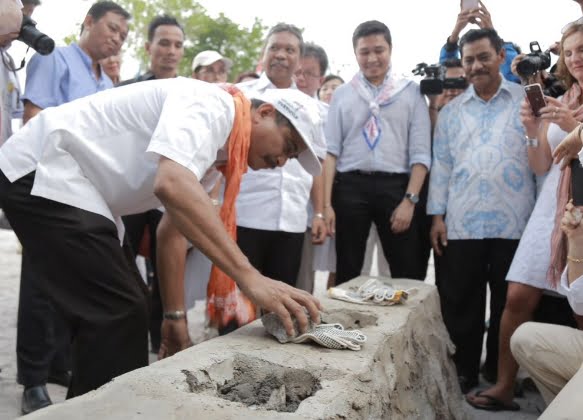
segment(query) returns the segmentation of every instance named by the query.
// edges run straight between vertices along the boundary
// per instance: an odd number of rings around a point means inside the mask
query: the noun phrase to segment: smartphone
[[[479,6],[479,0],[461,0],[461,6],[462,10],[475,9],[477,9]]]
[[[533,84],[529,84],[524,87],[526,94],[528,100],[531,106],[533,113],[536,117],[540,117],[540,109],[546,105],[546,100],[543,93],[541,85],[537,83]]]
[[[583,206],[583,168],[579,159],[573,159],[570,164],[571,166],[571,192],[574,206]]]

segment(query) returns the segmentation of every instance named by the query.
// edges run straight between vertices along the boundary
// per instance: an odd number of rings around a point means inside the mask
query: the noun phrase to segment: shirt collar
[[[260,77],[257,81],[255,88],[258,90],[262,90],[276,88],[276,87],[268,77],[264,71],[260,76]],[[290,89],[297,89],[296,83],[292,79],[292,85],[291,83]]]
[[[366,89],[370,91],[373,95],[374,96],[376,96],[386,84],[390,77],[390,68],[389,68],[382,83],[378,86],[371,83],[364,75],[362,71],[359,71],[359,78],[364,82]]]
[[[72,46],[77,52],[81,58],[87,69],[94,78],[95,78],[93,71],[92,64],[93,62],[90,56],[76,43],[71,43]],[[100,78],[95,80],[102,81],[109,78],[102,69],[100,64],[98,64],[100,68]]]
[[[504,78],[504,77],[500,72],[501,79],[501,83],[496,93],[491,97],[490,101],[495,98],[503,92],[511,95],[511,91],[508,84],[515,82],[510,82]],[[467,102],[471,99],[479,100],[480,101],[485,101],[478,96],[472,83],[464,93],[465,97],[463,98],[463,102]]]

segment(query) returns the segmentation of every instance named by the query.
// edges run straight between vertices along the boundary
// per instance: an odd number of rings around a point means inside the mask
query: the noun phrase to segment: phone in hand
[[[529,84],[524,87],[529,104],[530,103],[533,113],[536,117],[540,117],[540,109],[547,105],[546,100],[543,93],[541,85],[537,83]]]
[[[479,6],[479,0],[461,0],[461,8],[462,10],[466,10],[477,9]]]
[[[571,193],[574,206],[583,206],[583,168],[579,159],[574,159],[570,162],[571,170]]]

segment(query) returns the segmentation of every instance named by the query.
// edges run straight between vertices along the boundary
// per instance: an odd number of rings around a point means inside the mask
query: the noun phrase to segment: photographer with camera
[[[477,408],[488,409],[517,406],[512,400],[518,365],[511,352],[510,345],[511,336],[520,325],[532,319],[544,293],[552,293],[556,288],[562,268],[560,248],[560,227],[556,218],[557,211],[565,208],[568,196],[569,172],[562,177],[559,164],[553,164],[552,152],[566,135],[578,126],[583,119],[583,111],[581,89],[583,85],[583,55],[580,51],[583,46],[583,24],[575,24],[568,28],[563,35],[560,45],[560,55],[558,65],[558,75],[568,89],[564,96],[558,99],[545,96],[546,105],[535,114],[531,104],[526,98],[521,105],[521,120],[526,130],[529,164],[535,174],[546,176],[533,211],[530,217],[507,275],[508,291],[500,326],[499,355],[496,384],[492,387],[467,398],[469,403]],[[532,55],[533,60],[524,66],[517,65],[530,73],[535,69],[541,70],[551,64]],[[576,322],[569,315],[571,327]],[[560,312],[560,306],[556,306],[555,312]]]
[[[41,50],[31,58],[26,70],[27,74],[24,101],[24,124],[45,108],[57,106],[88,95],[113,87],[111,80],[102,70],[99,60],[118,53],[127,35],[129,14],[121,7],[112,1],[99,1],[92,5],[83,22],[78,43],[55,49],[50,55],[41,55],[47,50]],[[42,286],[47,280],[39,274],[25,247],[23,250],[17,331],[17,346],[18,380],[24,387],[21,410],[25,414],[52,404],[46,388],[47,380],[67,386],[70,379],[69,343],[70,335],[65,329],[64,323],[47,299]],[[28,24],[24,38],[34,46],[47,47],[45,37]]]
[[[484,3],[480,1],[478,9],[464,9],[460,0],[460,12],[457,17],[456,22],[452,31],[441,50],[439,61],[442,65],[445,60],[452,58],[460,58],[460,49],[458,45],[459,35],[468,24],[475,24],[483,29],[494,29],[491,16]],[[503,47],[505,51],[505,61],[500,65],[500,70],[506,80],[519,83],[520,81],[516,75],[512,73],[511,68],[512,61],[519,52],[514,44],[510,42],[504,42]]]

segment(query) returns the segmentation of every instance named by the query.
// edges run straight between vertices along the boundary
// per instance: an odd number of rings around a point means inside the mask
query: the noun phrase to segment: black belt
[[[353,170],[351,171],[343,172],[339,172],[339,174],[346,174],[364,176],[368,176],[389,177],[407,177],[410,175],[407,173],[397,173],[381,171],[375,171],[357,170]]]

